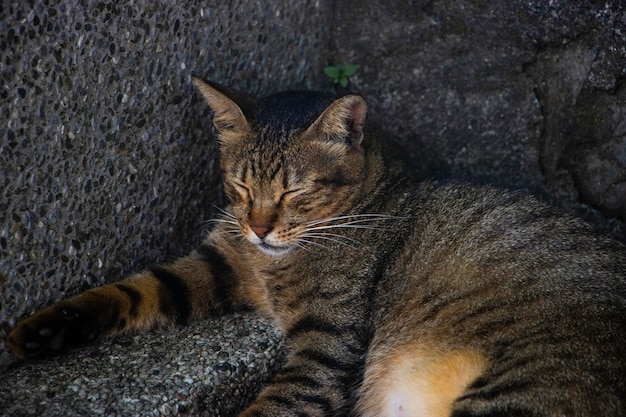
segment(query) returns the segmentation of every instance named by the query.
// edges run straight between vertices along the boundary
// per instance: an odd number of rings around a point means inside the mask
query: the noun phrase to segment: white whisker
[[[387,228],[379,227],[375,226],[361,225],[349,223],[344,224],[330,225],[318,226],[305,229],[308,231],[312,231],[332,229],[345,228],[359,229],[374,230],[383,231],[390,230]]]
[[[242,239],[244,238],[241,234],[237,233],[238,231],[236,232],[232,232],[229,237],[228,235],[225,239],[225,240],[230,241],[237,239]]]
[[[357,214],[355,215],[345,215],[323,219],[314,220],[304,224],[305,228],[304,232],[298,239],[298,243],[305,243],[307,245],[314,245],[326,249],[330,249],[325,245],[314,240],[331,242],[353,248],[363,245],[356,239],[337,233],[322,232],[328,230],[351,229],[358,229],[378,231],[385,231],[390,229],[370,223],[391,220],[403,220],[407,217],[394,216],[379,214]],[[301,244],[297,246],[303,247]]]
[[[230,228],[225,228],[216,232],[212,232],[215,233],[218,235],[227,234],[239,234],[240,230],[237,228],[232,227]]]
[[[238,225],[238,222],[231,220],[220,218],[213,218],[215,219],[210,219],[203,222],[201,223],[206,224],[213,224],[222,223],[234,225]]]
[[[317,247],[319,247],[323,249],[328,249],[328,247],[322,244],[308,239],[298,238],[297,243],[296,243],[300,248],[307,249],[305,245],[313,245]]]
[[[332,234],[304,234],[301,236],[306,237],[312,239],[318,239],[330,241],[342,245],[355,249],[356,247],[345,242],[339,239],[327,236]],[[357,244],[360,244],[360,242],[354,240],[347,237],[338,235],[334,235],[334,236],[338,236],[341,238],[347,239]],[[309,242],[313,243],[314,242],[309,240]],[[319,244],[322,246],[324,245]]]
[[[330,240],[331,238],[342,239],[346,240],[358,245],[362,245],[360,244],[362,243],[355,239],[340,234],[328,233],[327,233],[323,232],[325,233],[304,233],[302,236],[306,237],[315,238],[325,239]]]
[[[358,215],[347,215],[316,220],[307,223],[307,226],[313,226],[324,223],[329,223],[338,221],[349,220],[344,224],[356,224],[366,222],[376,221],[383,220],[399,220],[406,219],[406,217],[394,216],[378,214],[362,214]]]
[[[325,249],[325,247],[315,242],[309,241],[305,239],[299,239],[293,244],[299,248],[311,253],[315,252],[310,248],[305,245],[307,244],[311,244],[315,245],[320,246]]]
[[[200,222],[201,227],[209,226],[213,226],[217,224],[225,224],[238,227],[238,222],[235,216],[227,211],[218,207],[214,205],[212,206],[217,209],[220,217],[216,217]]]
[[[221,214],[231,218],[235,218],[234,214],[231,213],[224,209],[219,207],[220,206],[212,205],[214,208],[218,210]]]
[[[327,250],[331,248],[330,244],[342,245],[353,249],[362,246],[361,242],[351,237],[341,234],[341,229],[357,229],[377,231],[385,231],[389,229],[372,223],[391,220],[402,220],[407,218],[380,214],[357,214],[353,215],[344,215],[311,221],[303,224],[304,228],[303,234],[299,235],[292,244],[297,247],[311,252],[313,247]],[[245,239],[240,230],[237,218],[231,213],[214,205],[219,212],[218,216],[202,223],[212,225],[221,224],[225,226],[213,232],[225,236],[225,240]],[[338,233],[332,233],[335,229]]]

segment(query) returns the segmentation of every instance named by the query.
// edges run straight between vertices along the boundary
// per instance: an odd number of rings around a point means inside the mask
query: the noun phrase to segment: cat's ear
[[[205,99],[213,113],[213,123],[220,135],[220,140],[224,141],[233,134],[239,136],[247,131],[250,125],[249,122],[250,115],[255,103],[253,98],[245,94],[213,82],[206,82],[196,77],[192,77],[193,81]]]
[[[330,104],[307,130],[310,135],[319,137],[321,136],[328,140],[337,141],[343,141],[350,145],[355,146],[360,145],[364,135],[364,128],[367,112],[367,105],[364,99],[360,95],[350,94],[337,99]]]

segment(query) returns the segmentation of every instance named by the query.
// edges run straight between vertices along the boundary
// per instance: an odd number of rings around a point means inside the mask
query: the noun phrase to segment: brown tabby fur
[[[30,357],[103,335],[189,321],[251,305],[272,319],[285,334],[290,350],[288,362],[241,416],[455,416],[626,416],[626,250],[622,244],[596,233],[591,227],[523,194],[452,181],[413,183],[386,151],[385,144],[364,133],[366,105],[362,98],[352,94],[337,99],[309,92],[280,94],[257,100],[226,87],[194,80],[211,108],[219,137],[225,189],[231,203],[199,249],[185,258],[59,302],[20,322],[7,341],[16,356]]]

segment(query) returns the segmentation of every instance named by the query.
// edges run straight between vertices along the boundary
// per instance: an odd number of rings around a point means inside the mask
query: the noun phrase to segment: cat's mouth
[[[283,243],[278,241],[276,237],[271,233],[271,228],[254,226],[257,228],[250,226],[251,233],[247,233],[246,237],[250,243],[252,243],[263,253],[276,257],[285,255],[293,250],[296,246]]]
[[[277,256],[282,256],[292,251],[294,247],[292,246],[277,246],[269,244],[265,242],[257,243],[257,248],[262,252],[274,256],[279,257]]]

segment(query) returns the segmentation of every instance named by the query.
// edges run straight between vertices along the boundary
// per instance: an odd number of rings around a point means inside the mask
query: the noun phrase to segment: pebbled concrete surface
[[[219,320],[201,322],[182,328],[154,331],[145,335],[125,336],[70,351],[64,354],[15,366],[4,373],[0,385],[0,415],[16,417],[27,416],[54,417],[103,415],[108,416],[229,416],[243,408],[257,392],[260,386],[283,363],[286,352],[280,341],[280,336],[269,323],[251,314],[236,314]]]

